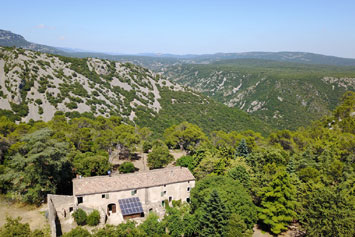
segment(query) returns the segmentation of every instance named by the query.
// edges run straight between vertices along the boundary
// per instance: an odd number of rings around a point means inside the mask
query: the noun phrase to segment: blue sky
[[[355,1],[301,0],[264,0],[236,1],[218,0],[214,1],[204,0],[177,1],[167,0],[162,1],[148,0],[113,1],[105,0],[98,1],[82,0],[61,1],[51,0],[44,1],[30,0],[16,1],[1,0],[0,29],[8,30],[23,35],[28,41],[55,46],[85,49],[95,51],[118,53],[141,53],[152,52],[156,53],[193,54],[224,52],[271,51],[301,51],[355,58]]]

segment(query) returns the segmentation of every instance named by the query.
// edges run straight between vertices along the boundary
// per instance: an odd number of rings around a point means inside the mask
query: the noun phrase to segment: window
[[[102,194],[102,198],[105,198],[105,194]]]
[[[151,208],[150,207],[149,212],[152,212],[153,210],[153,208]]]
[[[190,203],[190,198],[186,198],[186,202],[189,203]]]
[[[132,196],[136,194],[137,194],[137,190],[132,190],[131,193]]]
[[[162,191],[164,192],[161,192],[161,193],[162,198],[165,194],[166,196],[166,191]]]
[[[105,194],[106,199],[109,199],[109,194]]]
[[[83,197],[77,197],[77,200],[78,204],[83,203]]]
[[[73,211],[73,207],[69,207],[69,212],[72,212]]]
[[[164,208],[165,205],[165,201],[163,200],[161,204]]]
[[[173,201],[172,200],[172,196],[169,196],[169,202]]]
[[[187,191],[190,192],[190,187],[189,188],[188,186]]]
[[[166,184],[164,184],[164,187],[166,187]]]

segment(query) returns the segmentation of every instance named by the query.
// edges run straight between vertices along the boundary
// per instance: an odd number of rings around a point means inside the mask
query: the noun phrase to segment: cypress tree
[[[245,139],[242,139],[239,144],[237,148],[236,156],[240,156],[245,157],[249,154],[249,149],[246,143]]]
[[[296,214],[294,210],[296,205],[295,197],[296,193],[296,189],[292,184],[289,174],[285,171],[280,171],[275,175],[273,179],[267,187],[263,188],[259,194],[262,200],[261,205],[259,209],[259,220],[271,230],[274,234],[278,234],[287,229],[287,225],[295,218]]]
[[[223,236],[225,227],[227,225],[228,221],[228,214],[227,210],[225,206],[221,200],[217,191],[213,190],[209,199],[204,208],[204,212],[201,217],[200,224],[200,235],[203,236]]]

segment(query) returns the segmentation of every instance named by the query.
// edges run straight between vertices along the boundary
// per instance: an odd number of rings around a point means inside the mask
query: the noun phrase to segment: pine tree
[[[227,210],[225,206],[221,200],[217,191],[213,190],[209,199],[204,208],[204,212],[201,218],[200,223],[200,235],[203,236],[223,236],[225,227],[227,225],[228,221],[228,214]]]
[[[260,209],[259,210],[259,220],[268,227],[274,234],[278,234],[287,229],[287,225],[293,220],[297,213],[294,210],[296,205],[295,198],[296,192],[295,188],[292,184],[289,174],[285,171],[281,171],[276,174],[271,182],[268,186],[263,188],[259,194],[262,200]]]
[[[245,139],[242,139],[239,144],[237,148],[236,156],[240,156],[245,157],[249,154],[249,149],[246,143]]]

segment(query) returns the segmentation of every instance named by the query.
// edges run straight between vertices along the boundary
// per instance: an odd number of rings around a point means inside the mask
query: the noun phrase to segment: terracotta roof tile
[[[166,184],[195,180],[194,176],[192,174],[187,168],[181,167],[174,167],[172,168],[157,169],[143,172],[141,172],[126,174],[112,175],[111,177],[105,176],[86,177],[73,179],[73,195],[82,195],[126,190],[143,188],[147,187],[160,186]]]

